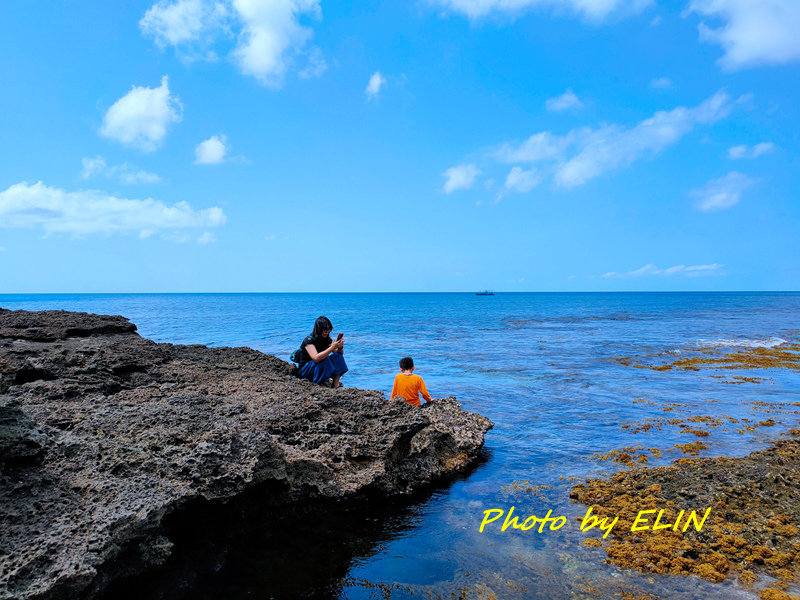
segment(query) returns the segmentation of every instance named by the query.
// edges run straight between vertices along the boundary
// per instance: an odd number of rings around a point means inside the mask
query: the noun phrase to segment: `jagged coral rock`
[[[163,562],[170,554],[171,543],[158,529],[164,517],[194,501],[225,502],[256,486],[267,487],[273,504],[365,494],[401,494],[474,463],[492,422],[481,416],[463,411],[454,399],[438,400],[422,409],[387,400],[378,391],[324,388],[293,377],[290,364],[248,348],[214,348],[158,344],[135,334],[136,326],[123,317],[59,311],[0,311],[0,490],[0,599],[73,597],[91,588],[99,591],[98,570],[109,580],[116,575],[107,565],[119,563],[118,574],[129,574]]]

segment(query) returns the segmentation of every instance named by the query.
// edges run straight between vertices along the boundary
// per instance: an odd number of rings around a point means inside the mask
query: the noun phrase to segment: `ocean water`
[[[217,561],[199,584],[184,583],[188,598],[292,597],[381,598],[387,597],[498,598],[574,598],[611,597],[624,591],[655,594],[660,598],[756,598],[732,581],[716,585],[694,577],[646,575],[604,564],[604,551],[586,547],[574,519],[585,514],[585,507],[568,501],[573,482],[622,468],[592,456],[628,446],[662,448],[663,458],[650,457],[649,466],[660,465],[684,456],[671,446],[697,440],[671,427],[632,434],[634,426],[645,419],[697,415],[776,420],[777,425],[742,433],[731,423],[714,429],[701,456],[741,456],[762,448],[798,423],[799,415],[789,409],[766,414],[766,403],[800,401],[800,372],[788,370],[710,371],[658,371],[628,367],[621,362],[664,363],[709,346],[729,348],[769,347],[800,338],[800,293],[501,293],[486,297],[466,293],[322,294],[0,295],[0,307],[14,309],[60,309],[124,315],[137,324],[141,335],[157,341],[215,346],[248,346],[287,359],[320,315],[326,315],[346,338],[346,357],[350,370],[342,380],[345,385],[389,392],[400,357],[412,356],[433,397],[455,396],[465,408],[491,418],[496,426],[487,436],[483,463],[465,476],[406,502],[386,507],[359,506],[325,518],[294,515],[310,527],[280,539],[285,551],[278,566],[267,548],[275,543],[250,539],[247,554]],[[513,505],[518,515],[566,515],[568,524],[557,531],[500,531],[499,521],[478,532],[485,509],[507,510]],[[764,378],[733,384],[734,375]],[[532,486],[549,486],[534,494],[524,491]]]

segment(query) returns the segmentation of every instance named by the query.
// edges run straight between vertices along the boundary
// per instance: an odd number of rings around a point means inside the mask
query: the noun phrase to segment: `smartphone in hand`
[[[340,341],[343,337],[343,333],[339,333],[337,337],[337,341]]]

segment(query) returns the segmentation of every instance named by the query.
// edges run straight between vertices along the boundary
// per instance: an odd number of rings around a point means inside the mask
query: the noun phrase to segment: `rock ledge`
[[[384,398],[379,392],[353,389],[330,390],[293,377],[293,365],[251,349],[158,344],[137,335],[136,326],[123,317],[59,311],[27,312],[0,309],[0,599],[39,599],[82,596],[98,594],[111,579],[163,563],[171,554],[171,542],[159,530],[163,518],[196,500],[224,503],[257,485],[271,490],[268,500],[277,506],[304,500],[405,493],[474,463],[492,422],[480,415],[464,412],[454,398],[441,399],[420,409]],[[106,567],[110,564],[124,565],[111,573]]]

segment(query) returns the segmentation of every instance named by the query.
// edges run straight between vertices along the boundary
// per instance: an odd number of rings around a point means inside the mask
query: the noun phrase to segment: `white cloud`
[[[216,241],[216,237],[215,233],[211,232],[205,232],[197,238],[197,243],[201,245],[207,245]]]
[[[201,40],[203,36],[209,35],[217,28],[222,26],[229,12],[225,5],[219,2],[212,3],[201,0],[181,0],[171,3],[166,0],[162,0],[151,7],[140,21],[139,26],[143,34],[153,38],[160,47],[184,45]]]
[[[702,212],[715,212],[729,208],[738,203],[744,190],[759,181],[734,171],[722,178],[711,180],[703,187],[690,192],[689,196],[696,199],[695,207]]]
[[[118,166],[108,166],[105,160],[101,155],[94,158],[82,158],[82,164],[83,168],[82,175],[83,179],[88,179],[99,176],[103,176],[107,178],[115,178],[125,184],[153,184],[162,182],[161,176],[154,173],[150,173],[126,162]]]
[[[701,21],[699,26],[700,40],[719,45],[724,48],[725,54],[718,62],[724,70],[735,71],[760,65],[779,64],[800,60],[800,3],[796,0],[692,0],[687,11],[724,22],[721,26],[714,28]]]
[[[381,75],[380,71],[376,71],[371,77],[365,90],[367,97],[367,101],[377,99],[379,93],[382,87],[386,87],[386,79]]]
[[[717,272],[722,269],[725,265],[713,263],[709,265],[697,265],[686,267],[680,265],[667,270],[672,272],[668,274],[674,274],[678,272],[684,273],[688,276],[698,276]]]
[[[160,183],[162,180],[159,175],[145,171],[129,165],[124,162],[122,166],[116,167],[111,167],[111,169],[118,169],[117,176],[122,183],[127,184],[149,184]]]
[[[285,53],[290,47],[301,48],[309,41],[313,34],[311,29],[301,26],[298,19],[301,14],[309,13],[320,16],[319,0],[233,0],[232,5],[237,12],[242,25],[238,46],[232,54],[243,74],[255,76],[262,84],[274,87],[280,86],[286,67]]]
[[[298,73],[298,77],[302,79],[309,79],[319,77],[327,68],[327,64],[323,57],[320,48],[315,48],[309,53],[308,60],[308,65]]]
[[[662,18],[660,15],[658,15],[652,19],[650,23],[651,26],[657,26],[661,24]]]
[[[527,193],[541,182],[541,178],[537,172],[533,169],[527,171],[518,166],[514,166],[508,174],[501,195],[502,196],[512,192]]]
[[[542,132],[535,134],[517,146],[506,144],[501,147],[496,154],[498,160],[505,163],[522,162],[534,162],[552,160],[560,158],[573,143],[575,135],[573,131],[564,136],[554,135],[550,132]]]
[[[661,78],[653,79],[650,85],[653,89],[670,89],[674,87],[674,83],[670,78],[666,77]]]
[[[473,184],[476,177],[482,172],[473,164],[462,164],[449,168],[441,174],[447,179],[443,187],[444,193],[449,194],[455,191],[463,189],[469,189]]]
[[[273,234],[265,236],[265,241],[274,241],[276,238],[277,237]]]
[[[731,159],[753,159],[765,154],[773,152],[777,147],[771,142],[763,142],[749,148],[747,145],[739,145],[731,147],[728,151],[728,157]]]
[[[553,179],[558,186],[569,188],[580,185],[608,171],[628,166],[640,158],[657,154],[665,148],[678,142],[699,124],[712,124],[725,117],[731,112],[733,106],[730,96],[724,91],[720,91],[694,108],[678,107],[670,111],[661,111],[629,128],[619,125],[606,125],[596,129],[587,127],[574,129],[561,137],[550,132],[542,132],[535,134],[520,144],[505,144],[493,154],[497,160],[504,163],[537,162],[547,162],[551,164]]]
[[[731,159],[738,159],[745,158],[748,153],[748,145],[738,145],[731,147],[728,151],[728,157]]]
[[[618,126],[608,126],[595,131],[585,131],[579,134],[579,152],[558,168],[554,176],[556,183],[564,187],[573,187],[584,183],[607,171],[629,165],[644,155],[656,154],[665,148],[676,143],[691,131],[696,124],[706,124],[713,123],[731,113],[730,98],[726,92],[719,92],[695,108],[679,107],[670,111],[658,111],[652,117],[642,121],[629,130]]]
[[[94,177],[98,175],[103,175],[108,172],[108,167],[105,160],[102,156],[97,156],[96,158],[92,159],[84,157],[82,160],[82,164],[83,168],[82,177],[86,179]]]
[[[678,265],[665,269],[661,269],[652,264],[648,264],[634,271],[630,271],[622,273],[612,271],[603,275],[607,278],[635,278],[651,276],[661,276],[668,277],[676,275],[681,275],[689,277],[695,277],[707,275],[715,275],[724,274],[720,271],[725,265],[715,263],[707,265],[694,265],[692,266]]]
[[[218,207],[195,211],[185,200],[169,207],[161,201],[149,198],[145,200],[118,198],[96,190],[80,190],[73,192],[46,186],[41,182],[31,185],[21,182],[0,193],[0,226],[10,228],[29,228],[40,226],[48,233],[67,233],[76,235],[125,232],[139,232],[142,237],[146,237],[159,230],[222,226],[227,219],[223,211]]]
[[[177,97],[171,96],[168,85],[168,76],[163,76],[159,88],[149,88],[134,86],[130,92],[115,102],[106,113],[100,131],[101,135],[125,145],[147,152],[153,151],[160,146],[170,124],[180,122],[182,118],[182,107]]]
[[[570,12],[575,13],[587,20],[597,22],[601,21],[613,14],[621,15],[638,13],[645,7],[651,4],[653,0],[430,0],[435,4],[442,6],[447,11],[461,14],[472,20],[483,18],[493,14],[514,17],[521,15],[533,9],[552,7],[555,13]]]
[[[569,88],[560,96],[546,100],[546,106],[547,110],[553,112],[561,112],[572,109],[579,109],[585,106],[573,92],[571,88]]]
[[[195,164],[207,164],[205,165],[219,164],[225,161],[225,156],[229,149],[226,143],[227,139],[225,135],[216,136],[216,135],[198,144],[195,148]]]
[[[154,39],[157,45],[163,48],[169,45],[192,58],[216,58],[216,53],[205,50],[221,40],[236,40],[236,45],[229,55],[243,74],[255,77],[261,84],[276,88],[282,85],[284,75],[291,60],[290,52],[302,52],[313,35],[313,31],[299,22],[300,17],[307,14],[320,18],[320,0],[177,0],[173,2],[162,0],[149,9],[139,24],[143,34]],[[309,67],[301,72],[315,77],[327,67],[318,49],[313,49]]]

